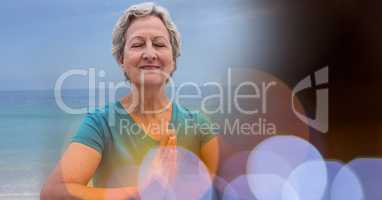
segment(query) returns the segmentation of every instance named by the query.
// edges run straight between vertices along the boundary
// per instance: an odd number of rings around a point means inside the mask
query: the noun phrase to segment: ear
[[[121,55],[118,61],[119,65],[123,66],[121,65],[123,65],[123,59],[124,61],[123,56],[124,55]]]

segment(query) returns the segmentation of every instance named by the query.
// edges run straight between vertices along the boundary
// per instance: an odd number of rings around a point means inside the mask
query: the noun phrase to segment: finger
[[[173,135],[169,137],[169,141],[168,142],[167,147],[175,147],[176,145],[176,137],[177,136]]]
[[[169,142],[167,147],[164,148],[166,148],[165,153],[166,158],[165,158],[167,162],[173,162],[176,158],[176,137],[174,136],[172,137],[170,137]]]
[[[175,130],[173,129],[167,129],[164,134],[168,136],[168,138],[169,136],[168,141],[166,146],[174,146],[176,143],[176,137]]]
[[[161,162],[165,162],[169,159],[171,152],[170,147],[175,147],[176,145],[176,138],[175,131],[172,129],[167,129],[167,130],[162,132],[160,143],[160,153],[159,155]]]
[[[173,129],[167,129],[167,134],[171,136],[176,136],[176,131]]]
[[[165,159],[167,153],[166,152],[166,148],[168,144],[169,140],[169,135],[161,135],[160,144],[158,150],[157,158],[159,162],[163,162]]]
[[[170,137],[168,142],[167,145],[168,146],[161,147],[162,151],[161,156],[161,161],[164,161],[162,162],[167,163],[171,160],[172,160],[176,151],[176,138],[177,137],[173,136],[171,137]]]
[[[167,145],[170,135],[166,134],[161,134],[160,143],[160,147],[164,147],[167,146]]]

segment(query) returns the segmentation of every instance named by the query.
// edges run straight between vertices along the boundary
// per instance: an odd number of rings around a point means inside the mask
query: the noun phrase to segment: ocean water
[[[0,142],[0,199],[39,199],[39,193],[44,182],[59,160],[68,143],[69,137],[75,132],[85,114],[69,114],[60,109],[56,101],[53,90],[28,90],[26,91],[0,91],[0,133],[1,137]],[[73,108],[87,107],[89,100],[89,90],[65,90],[61,93],[65,104]],[[100,103],[99,93],[97,91],[95,97],[96,106],[102,106],[108,103],[108,92],[106,92],[105,102]],[[189,108],[198,109],[197,100],[183,101],[182,105],[188,105]],[[129,91],[124,91],[115,94],[113,98],[118,99],[124,95]]]
[[[0,91],[0,133],[1,137],[0,142],[0,199],[39,199],[39,193],[43,183],[56,164],[65,148],[69,137],[76,130],[80,123],[83,116],[82,114],[70,114],[66,113],[59,108],[55,100],[53,90],[30,90],[26,91]],[[68,105],[74,107],[86,106],[88,101],[88,90],[68,90],[62,92],[64,101]]]

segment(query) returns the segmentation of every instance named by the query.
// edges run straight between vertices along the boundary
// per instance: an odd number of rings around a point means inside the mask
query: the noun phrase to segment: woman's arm
[[[211,139],[201,147],[201,157],[208,169],[212,178],[215,176],[218,168],[219,160],[219,142],[218,137],[215,137]]]
[[[88,187],[87,185],[99,164],[101,159],[101,154],[94,149],[82,144],[74,142],[70,144],[59,163],[47,180],[42,189],[40,198],[43,199],[113,199],[127,199],[130,197],[138,198],[138,193],[136,187],[114,188],[98,188]]]

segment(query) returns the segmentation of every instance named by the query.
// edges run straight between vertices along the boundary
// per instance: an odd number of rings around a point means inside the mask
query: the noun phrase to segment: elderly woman
[[[180,36],[167,11],[163,8],[151,3],[145,3],[129,7],[119,19],[112,34],[113,54],[128,80],[132,86],[131,92],[120,100],[86,115],[76,134],[72,138],[70,143],[58,165],[47,180],[41,192],[41,199],[79,198],[84,199],[120,199],[139,198],[137,182],[137,171],[133,168],[139,166],[149,150],[154,148],[165,149],[169,147],[183,147],[198,156],[205,164],[211,176],[215,174],[218,161],[218,140],[210,129],[204,130],[198,128],[192,133],[184,134],[188,131],[185,122],[190,120],[197,125],[193,128],[208,122],[207,118],[196,112],[192,112],[170,100],[165,93],[165,87],[176,67],[176,59],[180,54]],[[161,157],[160,161],[169,162],[174,161],[174,151],[158,151],[155,157]],[[92,187],[87,183],[92,179]]]

